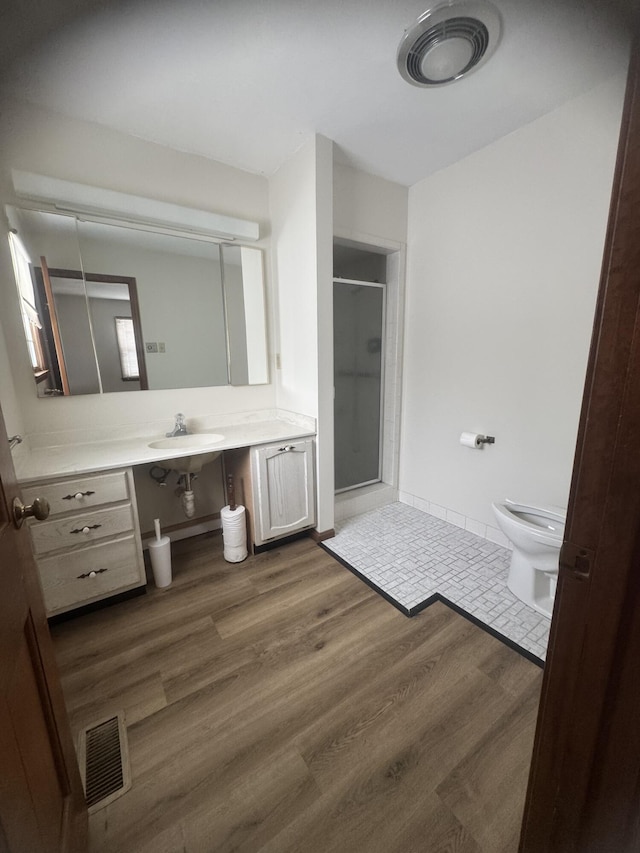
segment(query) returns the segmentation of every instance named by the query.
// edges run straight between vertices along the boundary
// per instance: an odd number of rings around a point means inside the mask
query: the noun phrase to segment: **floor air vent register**
[[[92,813],[104,807],[123,794],[131,788],[131,778],[124,712],[119,712],[86,727],[80,733],[78,743],[78,758],[88,811]]]

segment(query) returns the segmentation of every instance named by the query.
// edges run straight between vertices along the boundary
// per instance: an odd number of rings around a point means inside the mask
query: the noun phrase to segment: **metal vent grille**
[[[456,81],[483,66],[496,50],[499,43],[502,29],[500,12],[489,0],[445,0],[424,13],[405,31],[398,48],[397,66],[402,78],[415,87],[437,87]]]
[[[406,60],[406,69],[409,76],[418,83],[425,85],[437,85],[452,81],[471,70],[482,59],[489,45],[489,34],[486,26],[480,21],[474,18],[466,17],[454,17],[435,25],[422,34],[414,43],[408,53]],[[472,50],[472,56],[466,66],[454,75],[445,79],[434,80],[425,76],[421,69],[422,60],[427,53],[437,45],[451,38],[463,39],[471,44]]]
[[[97,811],[127,791],[131,786],[128,752],[123,711],[115,715],[86,727],[80,734],[79,743],[79,759],[81,774],[85,790],[85,798],[90,812]]]

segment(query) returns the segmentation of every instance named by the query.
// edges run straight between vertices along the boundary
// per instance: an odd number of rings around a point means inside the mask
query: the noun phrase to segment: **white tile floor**
[[[337,523],[335,537],[322,544],[410,612],[431,596],[438,594],[540,659],[545,659],[550,621],[517,599],[508,589],[506,583],[511,554],[509,550],[438,518],[401,503],[394,503]]]

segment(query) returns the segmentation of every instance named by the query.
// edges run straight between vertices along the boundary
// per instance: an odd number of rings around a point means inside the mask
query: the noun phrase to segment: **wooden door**
[[[554,613],[520,847],[521,853],[632,853],[640,850],[640,58],[636,49],[630,69],[599,294],[583,404]]]
[[[36,567],[30,549],[26,526],[18,531],[12,522],[12,503],[18,492],[3,418],[0,410],[0,852],[8,853],[79,853],[87,847],[87,814],[79,773],[53,654]]]

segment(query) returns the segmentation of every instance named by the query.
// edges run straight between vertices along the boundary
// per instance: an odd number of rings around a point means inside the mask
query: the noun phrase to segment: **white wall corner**
[[[332,529],[334,521],[333,498],[333,336],[332,300],[333,170],[333,142],[324,136],[316,135],[307,140],[280,168],[270,180],[270,203],[272,246],[272,265],[277,319],[275,348],[281,364],[276,372],[276,407],[317,418],[316,460],[317,480],[317,528],[322,531]]]
[[[334,496],[335,487],[334,464],[334,378],[333,355],[333,228],[334,224],[333,189],[333,142],[323,135],[316,135],[316,185],[317,293],[318,387],[318,442],[317,465],[318,480],[317,489],[318,510],[317,529],[322,532],[333,529],[335,505]]]
[[[402,493],[430,495],[434,515],[447,510],[492,528],[491,502],[508,496],[523,502],[566,506],[607,223],[625,81],[616,77],[420,182],[410,188],[400,487]],[[464,430],[496,435],[496,444],[479,452],[460,447],[459,436]]]

